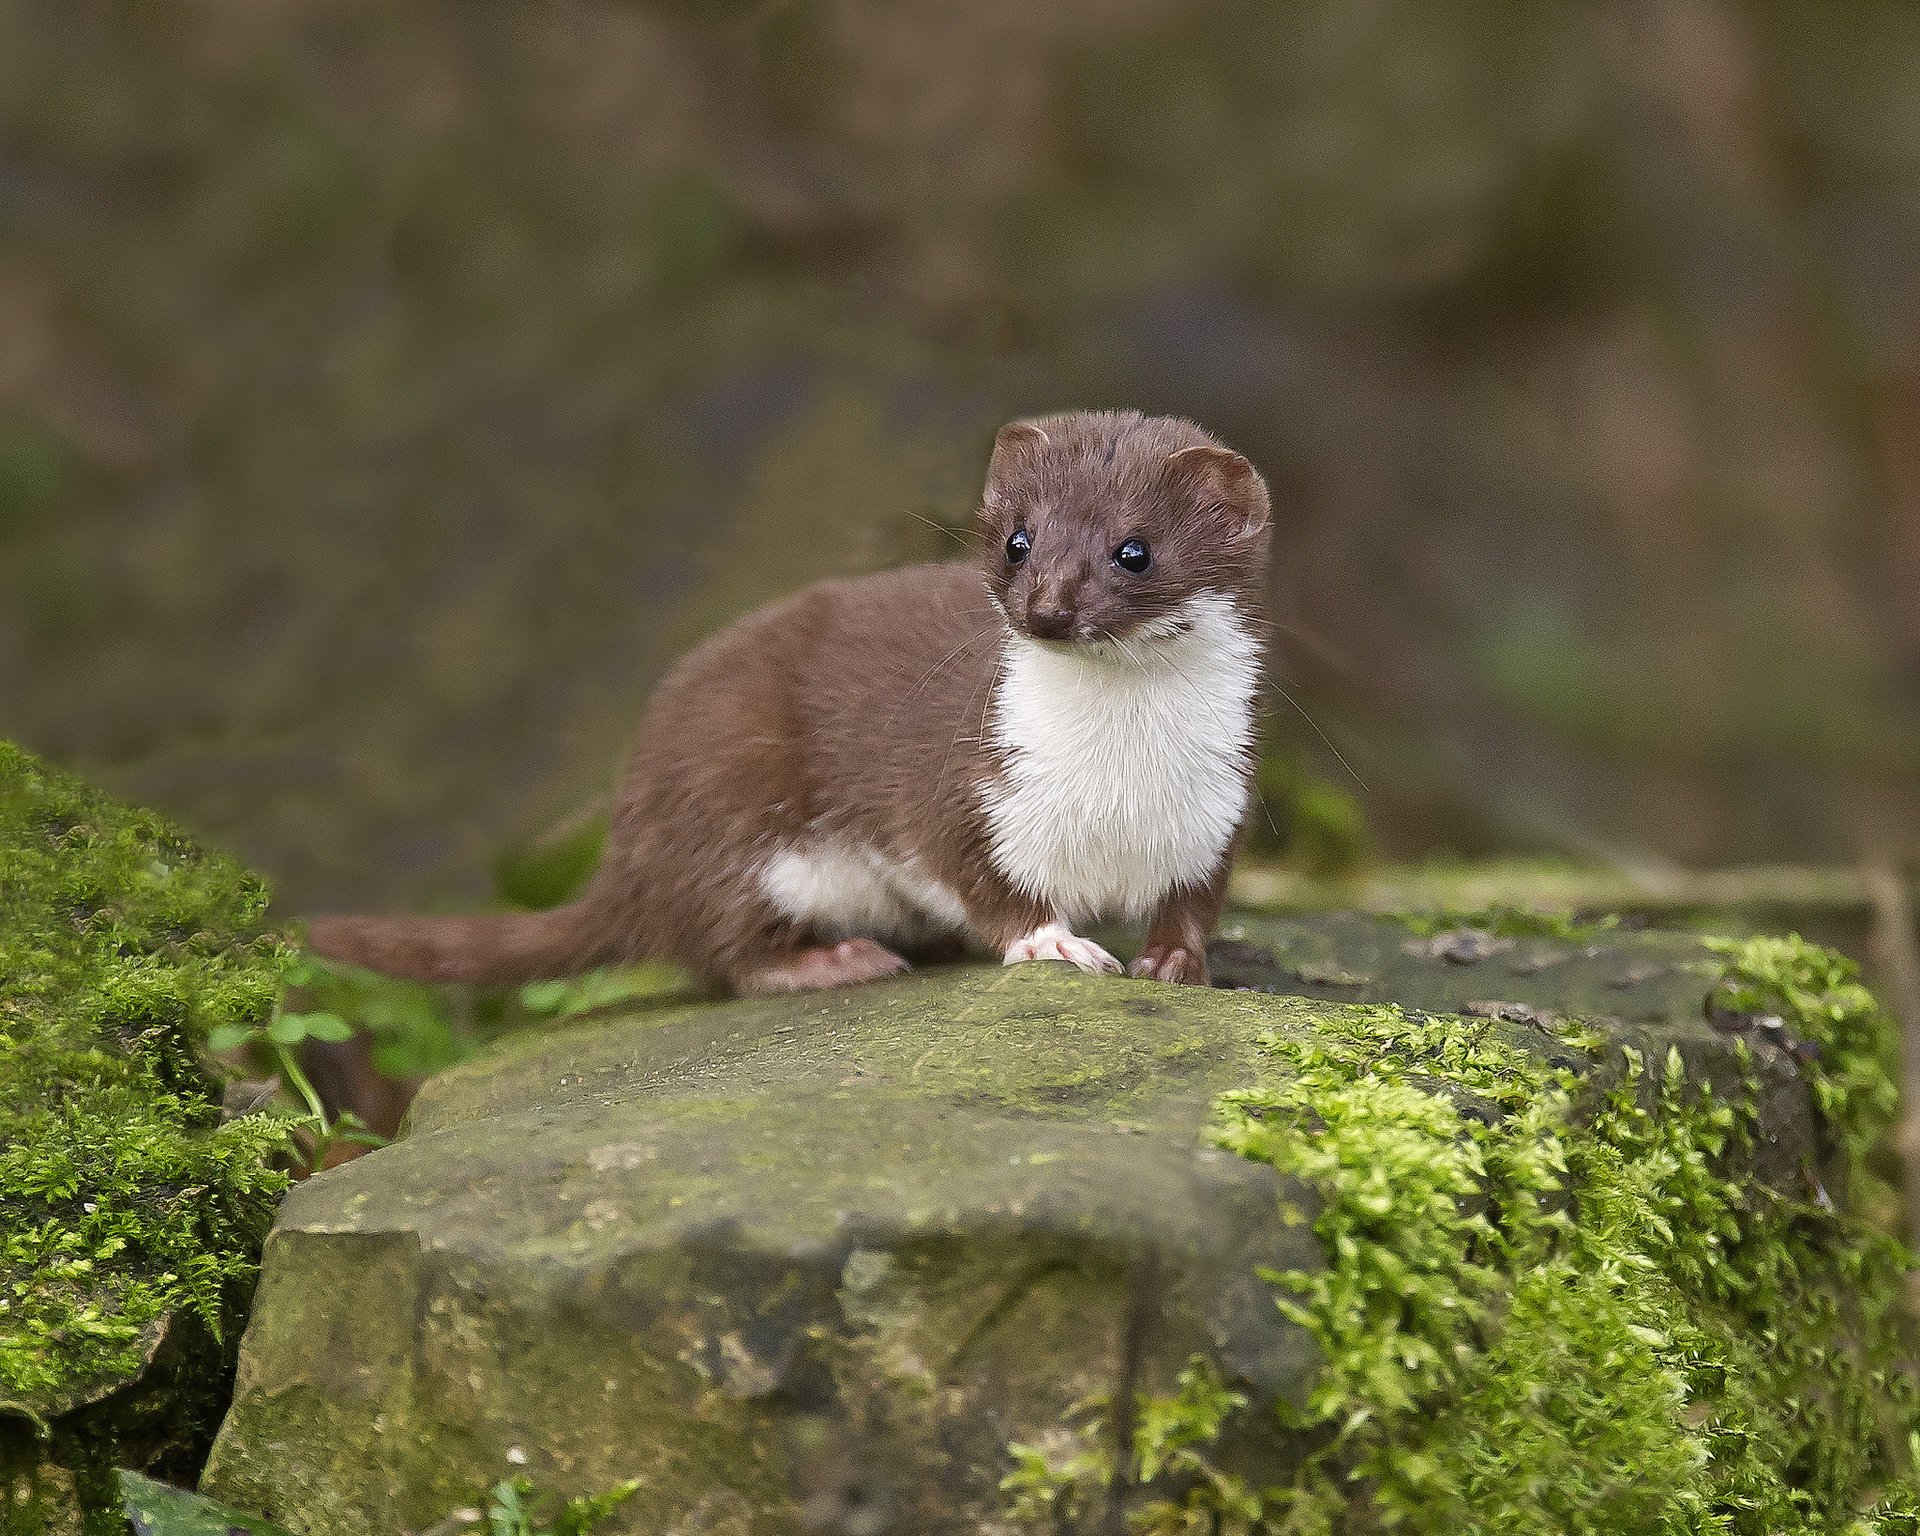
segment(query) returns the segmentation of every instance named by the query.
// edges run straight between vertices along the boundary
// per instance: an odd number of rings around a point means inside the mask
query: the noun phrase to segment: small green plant
[[[527,1013],[560,1020],[598,1008],[678,990],[688,984],[686,974],[665,963],[646,963],[633,966],[596,970],[577,977],[537,981],[522,985],[516,997]]]
[[[286,974],[301,1006],[283,1012],[282,1018],[322,1021],[303,1038],[337,1039],[341,1028],[367,1036],[374,1071],[389,1081],[406,1082],[430,1076],[466,1059],[487,1042],[516,1030],[564,1020],[590,1010],[679,990],[688,983],[683,971],[657,963],[593,971],[577,977],[535,981],[514,989],[448,986],[386,976],[308,954]]]
[[[303,1009],[331,1014],[348,1022],[369,1040],[374,1071],[395,1083],[426,1077],[466,1059],[476,1047],[480,1032],[474,1015],[484,1011],[475,1006],[469,991],[383,975],[309,954],[287,975],[289,986],[296,987]],[[457,1018],[455,1001],[466,1005]]]
[[[998,1485],[1009,1497],[1008,1513],[1016,1524],[1027,1529],[1072,1529],[1083,1523],[1106,1497],[1117,1476],[1105,1393],[1075,1404],[1064,1421],[1031,1443],[1015,1442],[1007,1448],[1014,1465]]]
[[[639,1480],[630,1480],[600,1494],[567,1500],[556,1508],[557,1496],[540,1491],[530,1478],[518,1477],[497,1482],[488,1492],[486,1505],[467,1525],[467,1530],[482,1531],[488,1536],[587,1536],[639,1490]]]
[[[209,1032],[208,1047],[217,1052],[246,1050],[259,1053],[270,1063],[289,1102],[274,1109],[293,1132],[296,1157],[308,1169],[322,1168],[330,1151],[341,1143],[382,1146],[385,1140],[372,1132],[360,1117],[349,1110],[331,1117],[298,1060],[298,1048],[307,1041],[341,1042],[352,1038],[354,1028],[335,1013],[325,1011],[293,1012],[281,1005],[264,1023],[223,1022]],[[298,960],[287,968],[286,981],[297,986],[312,978],[310,965]]]
[[[561,1020],[598,1008],[681,990],[689,984],[687,974],[668,964],[652,962],[589,972],[580,976],[533,981],[517,988],[436,984],[386,975],[308,954],[286,975],[302,1006],[282,1017],[323,1021],[303,1038],[335,1039],[342,1024],[369,1040],[372,1069],[382,1078],[404,1085],[463,1062],[488,1042],[519,1030]],[[577,892],[596,862],[605,831],[604,809],[595,804],[570,817],[534,844],[502,855],[495,865],[495,895],[506,906],[534,910],[555,906]]]
[[[1030,1529],[1078,1529],[1095,1516],[1122,1482],[1178,1492],[1151,1500],[1128,1516],[1129,1536],[1252,1536],[1263,1532],[1264,1500],[1243,1480],[1215,1466],[1204,1452],[1216,1441],[1229,1417],[1248,1406],[1247,1396],[1228,1387],[1210,1362],[1196,1355],[1180,1373],[1172,1396],[1138,1395],[1127,1478],[1117,1476],[1110,1398],[1102,1392],[1077,1403],[1063,1422],[1032,1443],[1016,1442],[1008,1447],[1014,1466],[998,1485],[1009,1497],[1008,1514],[1015,1524]]]

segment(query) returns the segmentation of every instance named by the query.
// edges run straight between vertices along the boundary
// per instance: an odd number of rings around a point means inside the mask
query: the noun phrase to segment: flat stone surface
[[[1573,1015],[1679,1027],[1705,1024],[1704,1003],[1710,976],[1718,967],[1697,936],[1675,932],[1576,928],[1570,933],[1505,933],[1463,924],[1424,923],[1417,928],[1394,918],[1355,912],[1293,917],[1236,914],[1210,949],[1216,985],[1351,1002],[1392,1002],[1439,1012],[1458,1012],[1474,1003],[1502,1001]]]

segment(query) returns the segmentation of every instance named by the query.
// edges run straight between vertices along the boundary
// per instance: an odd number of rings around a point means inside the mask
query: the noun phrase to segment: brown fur
[[[941,564],[818,584],[748,616],[690,653],[662,682],[643,720],[620,786],[601,867],[579,900],[552,912],[441,918],[328,917],[311,924],[308,943],[319,953],[394,974],[444,981],[500,982],[563,974],[645,956],[674,959],[710,982],[744,991],[790,990],[870,979],[900,967],[900,957],[872,939],[816,933],[786,917],[761,890],[758,871],[771,852],[807,837],[831,836],[917,861],[962,899],[972,937],[1000,951],[1053,916],[1009,885],[992,864],[976,790],[998,766],[986,730],[1003,639],[1037,599],[1072,610],[1076,640],[1120,637],[1206,587],[1230,594],[1251,618],[1262,610],[1267,492],[1249,465],[1188,422],[1128,413],[1091,413],[1013,424],[998,435],[981,515],[982,565]],[[1226,861],[1205,889],[1171,893],[1152,925],[1136,974],[1204,982],[1204,942],[1220,912]],[[1149,573],[1133,577],[1113,564],[1113,550],[1127,537],[1146,536],[1155,554]],[[1015,525],[1030,531],[1035,554],[1015,569],[1003,549]]]

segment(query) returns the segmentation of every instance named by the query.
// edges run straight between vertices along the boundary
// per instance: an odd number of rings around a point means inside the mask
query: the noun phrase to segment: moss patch
[[[1589,1035],[1593,1072],[1579,1074],[1514,1046],[1484,1022],[1374,1006],[1327,1013],[1314,1034],[1272,1032],[1257,1082],[1217,1099],[1211,1140],[1313,1187],[1326,1266],[1268,1272],[1283,1311],[1313,1334],[1326,1360],[1304,1404],[1279,1409],[1283,1427],[1310,1447],[1288,1476],[1262,1487],[1218,1470],[1206,1450],[1247,1401],[1194,1368],[1175,1397],[1138,1403],[1129,1481],[1146,1485],[1129,1525],[1134,1532],[1324,1533],[1358,1526],[1499,1533],[1912,1531],[1920,1503],[1912,1471],[1920,1434],[1912,1333],[1900,1299],[1908,1256],[1820,1188],[1774,1189],[1744,1175],[1758,1128],[1752,1091],[1729,1097],[1690,1077],[1677,1050],[1657,1061]],[[1845,1161],[1857,1166],[1893,1114],[1884,1022],[1848,961],[1792,937],[1711,945],[1715,1011],[1773,1017],[1819,1050],[1810,1085]],[[1113,1477],[1102,1431],[1088,1427],[1066,1456],[1018,1445],[1007,1491],[1028,1523],[1086,1506]],[[1184,1466],[1150,1451],[1176,1444]]]
[[[223,1371],[284,1176],[265,1166],[282,1141],[278,1127],[261,1117],[221,1123],[217,1082],[204,1060],[205,1035],[219,1023],[256,1024],[271,1014],[289,949],[263,925],[264,886],[230,861],[198,851],[160,818],[118,805],[0,742],[0,1304],[0,1452],[12,1437],[8,1419],[44,1435],[159,1362],[182,1383]],[[156,1442],[210,1435],[211,1424],[152,1425]]]
[[[1704,945],[1720,962],[1708,1006],[1721,1014],[1754,1019],[1775,1018],[1817,1048],[1820,1063],[1812,1078],[1816,1101],[1839,1140],[1851,1175],[1858,1178],[1892,1125],[1899,1108],[1894,1073],[1895,1033],[1864,986],[1855,963],[1830,950],[1793,935],[1735,940],[1707,939]]]

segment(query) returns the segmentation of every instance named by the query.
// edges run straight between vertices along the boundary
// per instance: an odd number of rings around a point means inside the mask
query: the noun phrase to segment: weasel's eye
[[[1123,543],[1114,553],[1112,560],[1123,569],[1134,574],[1144,573],[1151,565],[1151,556],[1147,543],[1137,538],[1131,538]]]
[[[1005,548],[1006,559],[1009,564],[1017,566],[1025,562],[1032,548],[1030,536],[1024,529],[1017,529],[1009,536]]]

